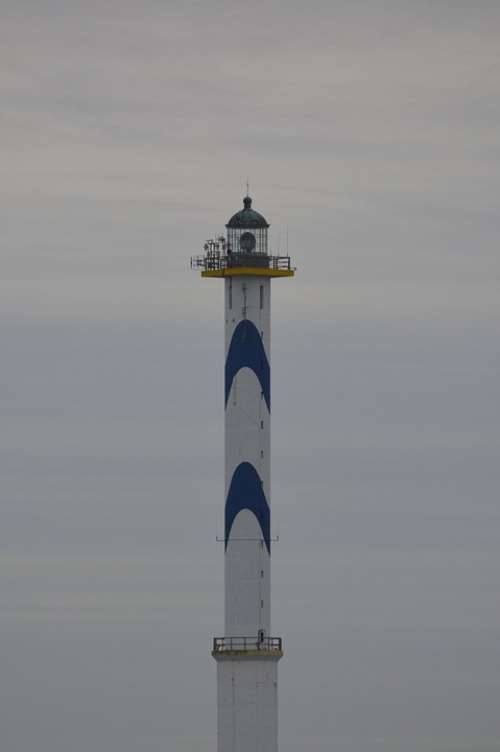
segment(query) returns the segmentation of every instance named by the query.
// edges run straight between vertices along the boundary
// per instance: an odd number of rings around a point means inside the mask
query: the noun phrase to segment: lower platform
[[[230,659],[236,657],[240,658],[253,657],[268,658],[277,660],[283,656],[283,646],[281,638],[260,636],[256,637],[228,637],[214,638],[212,654],[216,660]]]

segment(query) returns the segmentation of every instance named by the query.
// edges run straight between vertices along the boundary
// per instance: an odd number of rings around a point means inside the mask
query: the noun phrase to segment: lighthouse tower
[[[277,664],[283,653],[281,637],[271,636],[270,570],[271,542],[270,519],[270,428],[271,406],[270,373],[270,331],[271,279],[295,275],[289,257],[272,255],[268,245],[268,224],[264,217],[252,208],[252,199],[247,195],[243,201],[243,209],[232,216],[226,226],[228,234],[206,242],[203,255],[192,259],[192,267],[201,268],[202,278],[223,278],[225,287],[225,526],[224,539],[225,561],[225,619],[224,636],[214,638],[212,653],[217,663],[218,752],[278,752]]]

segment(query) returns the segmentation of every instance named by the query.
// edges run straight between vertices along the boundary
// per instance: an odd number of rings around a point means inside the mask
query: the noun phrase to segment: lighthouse
[[[282,639],[272,634],[270,574],[271,551],[270,458],[271,386],[270,341],[271,279],[294,276],[289,256],[273,255],[269,247],[268,234],[269,224],[263,216],[252,208],[252,199],[247,195],[243,200],[243,208],[231,217],[226,226],[227,233],[205,242],[203,254],[192,258],[191,266],[200,270],[203,278],[224,280],[225,354],[224,394],[225,412],[225,478],[224,521],[225,605],[224,636],[214,638],[212,653],[217,665],[217,718],[218,752],[278,752],[278,663],[283,654]]]

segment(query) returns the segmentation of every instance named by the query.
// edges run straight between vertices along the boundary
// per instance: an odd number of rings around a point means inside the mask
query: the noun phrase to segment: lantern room
[[[227,231],[227,242],[229,252],[233,254],[241,254],[245,255],[250,254],[268,255],[268,231],[269,225],[265,218],[259,213],[252,209],[252,199],[247,195],[243,200],[244,208],[233,215],[226,225]]]

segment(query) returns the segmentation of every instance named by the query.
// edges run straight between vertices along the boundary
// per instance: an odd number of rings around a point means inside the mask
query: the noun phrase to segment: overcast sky
[[[0,749],[10,752],[216,752],[216,677],[209,647],[223,625],[223,550],[214,538],[223,530],[223,285],[189,272],[189,257],[239,209],[248,176],[255,208],[268,218],[274,250],[289,249],[299,270],[295,279],[273,282],[273,530],[281,539],[273,548],[273,633],[284,637],[286,655],[280,665],[280,749],[295,752],[498,752],[500,735],[500,437],[500,253],[500,5],[479,0],[255,2],[3,0],[0,30],[0,344],[1,484],[0,565]]]

